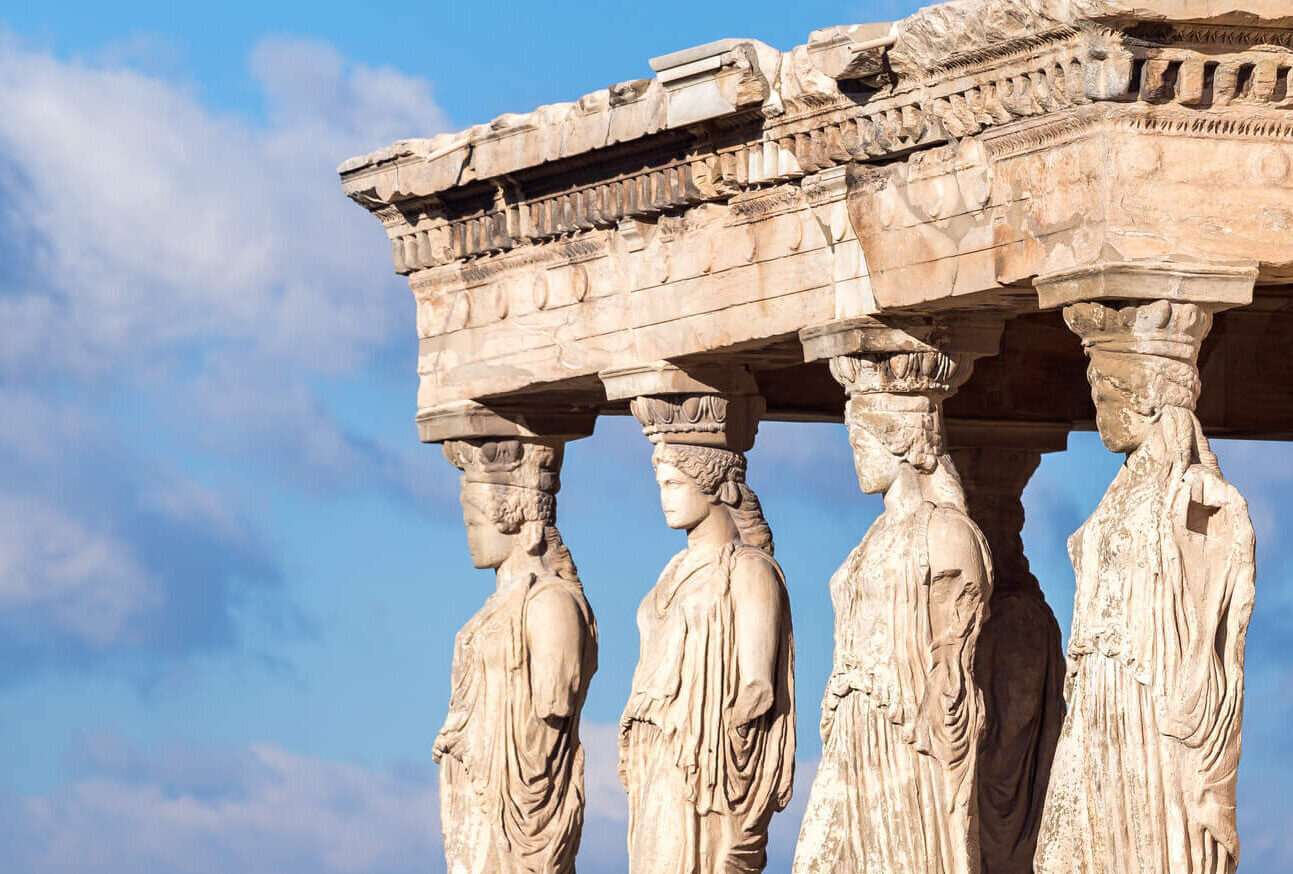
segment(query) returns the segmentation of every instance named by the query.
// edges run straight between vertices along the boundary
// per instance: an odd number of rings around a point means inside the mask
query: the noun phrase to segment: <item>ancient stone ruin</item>
[[[402,141],[340,166],[345,193],[381,221],[417,302],[419,434],[464,471],[464,518],[476,566],[496,569],[500,587],[457,639],[449,721],[437,740],[449,872],[573,872],[583,806],[579,712],[596,660],[596,626],[555,517],[563,443],[589,435],[599,414],[635,415],[650,442],[667,523],[689,536],[639,610],[642,657],[628,690],[620,741],[632,874],[754,872],[763,869],[768,823],[788,802],[795,748],[792,615],[758,499],[745,483],[746,456],[761,420],[846,422],[862,490],[885,494],[885,511],[832,579],[836,659],[819,714],[824,754],[801,829],[794,874],[1220,874],[1236,868],[1235,788],[1242,722],[1244,639],[1254,600],[1254,537],[1245,502],[1220,471],[1209,436],[1293,439],[1293,7],[1285,0],[952,0],[898,22],[826,28],[786,53],[752,40],[726,39],[651,60],[653,76],[434,139]],[[1126,461],[1095,512],[1069,540],[1077,592],[1068,653],[1022,550],[1020,495],[1042,453],[1063,449],[1070,429],[1093,429]]]

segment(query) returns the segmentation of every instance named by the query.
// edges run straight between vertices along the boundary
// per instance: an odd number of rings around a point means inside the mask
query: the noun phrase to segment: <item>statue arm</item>
[[[780,578],[771,563],[760,558],[746,556],[738,559],[732,573],[731,590],[734,617],[739,688],[732,712],[733,724],[738,727],[756,719],[772,707],[775,696],[775,672],[778,658],[781,633],[783,589]]]
[[[930,574],[930,616],[933,645],[935,649],[957,648],[980,618],[991,591],[987,559],[983,553],[981,541],[968,519],[958,513],[941,510],[935,512],[930,521],[928,538]]]
[[[964,751],[971,710],[966,707],[972,679],[969,675],[968,655],[972,655],[977,640],[972,639],[982,621],[991,589],[990,571],[981,540],[971,523],[962,513],[939,509],[931,518],[928,533],[930,576],[931,673],[922,708],[929,718],[926,726],[944,740],[946,754],[957,759]]]
[[[1214,743],[1229,735],[1238,718],[1241,683],[1242,641],[1251,611],[1254,568],[1254,537],[1246,502],[1236,489],[1217,471],[1197,463],[1187,470],[1171,498],[1169,512],[1172,545],[1178,554],[1175,562],[1164,562],[1169,596],[1176,603],[1159,618],[1163,633],[1173,646],[1167,648],[1158,667],[1161,731],[1194,747]]]
[[[584,678],[582,661],[587,631],[583,614],[569,595],[555,588],[539,592],[531,600],[525,625],[529,655],[529,670],[532,698],[538,715],[544,719],[569,717],[574,713]]]

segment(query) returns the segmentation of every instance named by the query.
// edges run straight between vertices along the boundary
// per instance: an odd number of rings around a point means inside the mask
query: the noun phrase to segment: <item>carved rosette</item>
[[[1068,542],[1076,577],[1075,607],[1069,649],[1068,704],[1042,821],[1035,866],[1041,874],[1092,874],[1133,870],[1150,874],[1230,874],[1238,862],[1235,798],[1242,721],[1244,644],[1254,596],[1254,534],[1245,501],[1225,478],[1193,411],[1201,388],[1197,358],[1214,309],[1229,303],[1220,292],[1209,301],[1205,282],[1185,300],[1156,299],[1131,304],[1077,301],[1064,309],[1065,322],[1083,341],[1101,438],[1109,449],[1128,456],[1097,509]],[[1160,270],[1157,279],[1170,281],[1180,270]],[[1103,276],[1082,281],[1094,289]]]

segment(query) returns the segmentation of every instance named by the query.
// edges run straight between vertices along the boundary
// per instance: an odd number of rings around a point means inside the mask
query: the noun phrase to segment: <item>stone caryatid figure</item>
[[[1055,749],[1064,714],[1063,686],[1064,660],[1060,629],[1025,556],[1021,533],[1025,517],[1021,496],[1042,455],[1039,449],[1019,448],[986,433],[972,445],[963,444],[950,452],[963,481],[969,514],[981,528],[991,547],[994,579],[988,618],[980,632],[974,672],[984,698],[985,730],[980,744],[977,776],[980,847],[983,874],[1033,874],[1033,859]],[[1064,433],[1028,435],[1022,442],[1048,443],[1051,449],[1064,449]]]
[[[862,491],[884,494],[885,510],[830,581],[836,618],[835,661],[822,704],[822,760],[811,791],[793,866],[794,874],[963,874],[980,870],[974,773],[985,713],[973,671],[976,643],[993,587],[989,545],[967,513],[961,484],[943,445],[941,402],[968,373],[970,361],[932,350],[834,357],[830,369],[848,391],[846,422]]]
[[[758,414],[748,409],[762,398],[706,395],[635,398],[631,407],[655,446],[652,457],[667,525],[687,532],[688,546],[671,560],[639,608],[640,655],[620,730],[620,774],[629,795],[629,869],[632,874],[739,874],[763,870],[770,817],[787,805],[792,790],[795,744],[792,626],[783,574],[773,555],[772,535],[755,494],[745,482],[744,428],[751,442]]]
[[[445,456],[462,471],[462,506],[473,565],[496,570],[497,589],[456,637],[448,718],[435,741],[434,756],[441,768],[440,801],[448,874],[573,874],[582,825],[584,756],[579,737],[580,713],[597,658],[597,631],[572,560],[555,526],[555,499],[563,447],[556,441],[507,439],[446,442]]]
[[[1036,855],[1036,870],[1042,874],[1226,874],[1235,870],[1238,851],[1234,803],[1242,716],[1244,643],[1254,597],[1254,534],[1244,499],[1223,477],[1193,411],[1200,389],[1196,355],[1212,321],[1207,307],[1161,300],[1122,308],[1087,302],[1067,306],[1063,316],[1085,345],[1099,432],[1108,449],[1128,456],[1096,510],[1068,542],[1077,582],[1066,686],[1068,709],[1058,747]]]

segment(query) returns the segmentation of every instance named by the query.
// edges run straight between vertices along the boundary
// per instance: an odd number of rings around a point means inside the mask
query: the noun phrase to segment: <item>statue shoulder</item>
[[[734,572],[758,578],[774,579],[780,584],[784,584],[784,573],[775,558],[765,550],[753,546],[741,545],[736,548],[733,553],[733,559]]]
[[[929,514],[927,537],[931,569],[935,574],[944,569],[953,568],[966,570],[978,565],[987,567],[989,561],[986,542],[979,528],[963,509],[950,505],[941,504],[933,506]]]
[[[536,577],[531,583],[527,596],[527,625],[532,631],[536,626],[553,625],[560,627],[570,627],[574,625],[588,625],[591,621],[591,612],[581,586],[554,575],[550,577]]]

